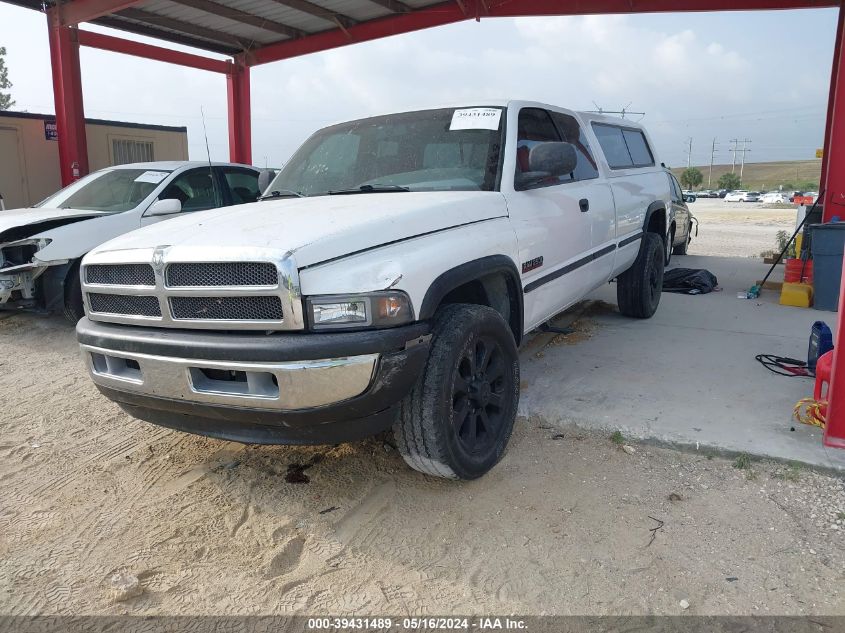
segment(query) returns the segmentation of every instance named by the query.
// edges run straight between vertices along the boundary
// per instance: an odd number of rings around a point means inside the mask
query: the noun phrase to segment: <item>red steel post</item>
[[[228,122],[230,162],[252,164],[251,131],[250,82],[249,67],[242,58],[237,58],[231,68],[227,76]]]
[[[826,192],[824,202],[824,218],[828,219],[837,215],[845,221],[845,59],[842,54],[845,43],[845,8],[840,7],[839,22],[834,57],[835,62],[832,73],[831,100],[830,115],[828,122],[824,160],[826,165],[823,186]],[[845,313],[845,275],[843,275],[839,301],[839,321],[836,328],[835,345],[828,397],[829,401],[826,424],[823,441],[826,446],[845,448],[845,325],[842,317]]]
[[[79,57],[79,46],[75,28],[61,25],[57,9],[50,9],[47,13],[57,131],[61,180],[63,187],[88,173],[89,169]]]

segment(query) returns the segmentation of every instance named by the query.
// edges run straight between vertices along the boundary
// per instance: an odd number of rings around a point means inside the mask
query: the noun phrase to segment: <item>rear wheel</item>
[[[75,325],[84,315],[84,311],[81,288],[80,273],[80,264],[78,262],[69,269],[65,284],[64,308],[63,313],[66,319]]]
[[[519,363],[515,341],[508,325],[497,311],[485,306],[458,304],[445,306],[435,315],[430,354],[422,375],[410,394],[401,403],[393,429],[399,451],[411,467],[426,474],[453,479],[475,479],[486,473],[501,459],[511,434],[516,415],[519,393]]]
[[[637,318],[650,318],[655,313],[660,301],[664,270],[664,244],[660,236],[654,233],[645,233],[642,238],[638,255],[632,266],[617,278],[617,298],[620,311],[624,315]]]

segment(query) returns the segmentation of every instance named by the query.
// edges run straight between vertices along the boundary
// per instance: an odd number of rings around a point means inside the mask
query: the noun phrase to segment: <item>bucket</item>
[[[795,258],[785,260],[784,282],[791,283],[812,283],[813,277],[813,264],[812,260],[805,261]]]

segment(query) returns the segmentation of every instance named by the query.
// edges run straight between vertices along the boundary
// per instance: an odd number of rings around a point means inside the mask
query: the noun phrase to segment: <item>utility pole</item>
[[[742,183],[745,159],[746,152],[750,152],[750,149],[746,149],[746,145],[752,141],[749,139],[745,139],[742,141],[743,145],[742,150],[740,150],[742,153],[740,173],[740,183]]]
[[[712,173],[714,161],[714,157],[716,150],[717,140],[714,136],[712,143],[711,150],[711,156],[709,172],[708,179],[708,190],[712,185]]]
[[[729,150],[732,154],[732,173],[735,173],[736,161],[736,154],[738,150],[737,147],[738,143],[738,139],[731,139],[730,142],[732,145],[731,149]]]
[[[688,149],[687,150],[688,157],[687,162],[687,168],[691,168],[691,158],[693,139],[694,138],[690,137],[687,140]]]

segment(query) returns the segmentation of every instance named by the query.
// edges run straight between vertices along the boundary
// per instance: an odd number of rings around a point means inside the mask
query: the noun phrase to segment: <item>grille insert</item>
[[[175,263],[168,266],[166,273],[166,282],[169,287],[205,287],[228,286],[274,286],[278,284],[278,273],[275,264],[264,262],[228,262],[224,263]]]
[[[122,295],[98,293],[88,293],[88,298],[91,311],[97,313],[155,317],[161,317],[161,311],[158,299],[153,296]]]
[[[114,265],[89,265],[85,267],[86,275],[86,283],[93,284],[140,286],[155,286],[155,275],[152,267],[147,264],[116,264]]]
[[[179,320],[195,319],[210,320],[278,321],[284,318],[280,298],[276,296],[243,296],[221,297],[195,297],[170,297],[170,304],[172,318]]]

